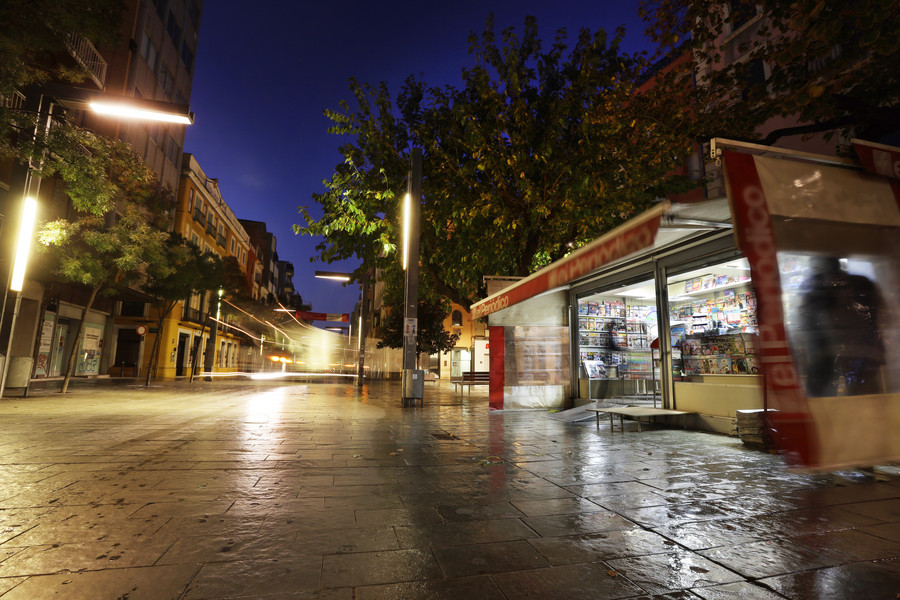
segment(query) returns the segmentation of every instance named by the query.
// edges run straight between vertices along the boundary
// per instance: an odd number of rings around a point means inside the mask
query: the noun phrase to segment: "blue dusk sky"
[[[218,178],[222,195],[238,218],[264,221],[277,238],[278,258],[294,263],[296,291],[318,312],[351,312],[360,292],[357,284],[344,288],[338,283],[314,278],[314,270],[350,271],[356,264],[310,262],[319,240],[294,234],[291,227],[303,221],[296,207],[306,205],[319,215],[311,196],[324,190],[323,183],[342,159],[337,149],[343,138],[327,133],[330,122],[323,114],[325,108],[337,109],[341,100],[350,98],[348,81],[351,77],[367,83],[387,82],[393,98],[408,75],[417,74],[430,85],[461,85],[461,68],[470,63],[467,38],[470,32],[482,33],[488,13],[494,12],[496,32],[512,25],[521,31],[526,15],[536,15],[541,38],[548,49],[558,28],[565,27],[571,41],[580,28],[613,32],[618,25],[626,26],[625,50],[636,51],[644,47],[643,25],[637,17],[637,0],[610,1],[470,0],[436,3],[389,0],[381,2],[311,2],[303,0],[264,0],[258,4],[234,0],[206,0],[202,17],[191,101],[196,123],[188,128],[185,151],[193,154],[209,177]]]

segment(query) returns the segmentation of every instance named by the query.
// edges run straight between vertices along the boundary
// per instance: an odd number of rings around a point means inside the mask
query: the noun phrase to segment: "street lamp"
[[[357,376],[357,386],[362,387],[364,379],[365,355],[365,320],[367,309],[367,281],[364,277],[360,282],[361,290],[361,304],[358,331],[358,353]],[[327,279],[344,282],[350,281],[351,275],[347,273],[328,271],[315,271],[315,278]]]
[[[417,368],[417,351],[418,321],[417,316],[418,294],[419,226],[419,210],[421,203],[422,157],[421,149],[413,148],[410,155],[410,164],[407,193],[404,198],[403,213],[403,251],[402,262],[405,273],[404,300],[403,368],[402,375],[402,406],[415,403],[416,398],[423,402],[424,390],[424,373]]]
[[[41,87],[39,91],[26,95],[25,109],[39,115],[30,134],[32,143],[36,142],[41,131],[49,132],[55,106],[87,110],[121,119],[134,119],[158,121],[187,125],[193,123],[193,113],[190,113],[187,105],[133,98],[51,83]],[[14,203],[16,198],[22,197],[22,204],[19,210],[22,223],[15,253],[15,264],[12,271],[6,271],[9,283],[3,291],[2,307],[0,311],[0,332],[3,327],[3,319],[9,290],[17,292],[16,304],[9,324],[7,351],[0,374],[0,398],[5,388],[12,344],[22,293],[29,249],[42,179],[35,172],[41,169],[46,148],[41,153],[36,166],[31,158],[26,166],[15,163],[10,183],[10,198]],[[8,217],[11,212],[7,204],[2,210]],[[3,242],[7,251],[11,250],[9,242]]]
[[[24,279],[37,211],[37,201],[31,196],[24,199],[12,274],[10,281],[10,290],[17,292],[10,328],[14,328],[20,308],[24,283]],[[0,398],[5,388],[9,365],[13,338],[11,329],[0,375]]]

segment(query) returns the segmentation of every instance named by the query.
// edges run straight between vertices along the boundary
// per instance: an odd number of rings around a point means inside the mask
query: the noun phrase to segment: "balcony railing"
[[[216,231],[212,223],[211,222],[207,222],[206,227],[206,233],[211,236],[215,237],[216,235]]]
[[[19,110],[23,108],[25,100],[25,96],[21,92],[15,91],[8,97],[0,95],[0,105],[1,105],[8,109],[15,110]]]
[[[219,246],[223,248],[225,248],[226,243],[226,239],[224,235],[222,234],[218,234],[216,239]]]
[[[201,224],[201,227],[205,225],[205,216],[202,212],[199,207],[195,207],[193,214],[193,219],[197,222]]]
[[[183,310],[182,320],[200,324],[204,323],[203,322],[203,315],[199,309],[192,308],[186,305]]]
[[[89,40],[73,33],[69,35],[67,46],[70,53],[75,59],[89,74],[94,82],[100,89],[104,89],[107,70],[107,63]]]

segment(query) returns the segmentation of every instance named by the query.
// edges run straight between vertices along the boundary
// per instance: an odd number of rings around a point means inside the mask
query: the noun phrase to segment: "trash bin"
[[[403,406],[410,404],[414,405],[416,400],[418,400],[423,403],[424,393],[424,370],[414,369],[404,369],[402,373]]]
[[[32,371],[33,361],[33,357],[11,356],[6,382],[6,388],[10,388],[23,389],[26,396],[30,382]]]

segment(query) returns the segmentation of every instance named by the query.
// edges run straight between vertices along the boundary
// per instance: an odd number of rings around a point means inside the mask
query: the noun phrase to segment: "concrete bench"
[[[682,418],[683,428],[686,428],[686,415],[695,413],[688,411],[683,411],[650,407],[628,406],[621,407],[589,408],[585,410],[595,413],[597,427],[599,428],[600,417],[601,413],[609,415],[611,430],[614,426],[613,416],[618,416],[620,421],[620,429],[624,429],[624,418],[628,417],[637,421],[640,433],[642,430],[641,417],[646,417],[651,418],[657,416],[676,416],[680,415]]]

